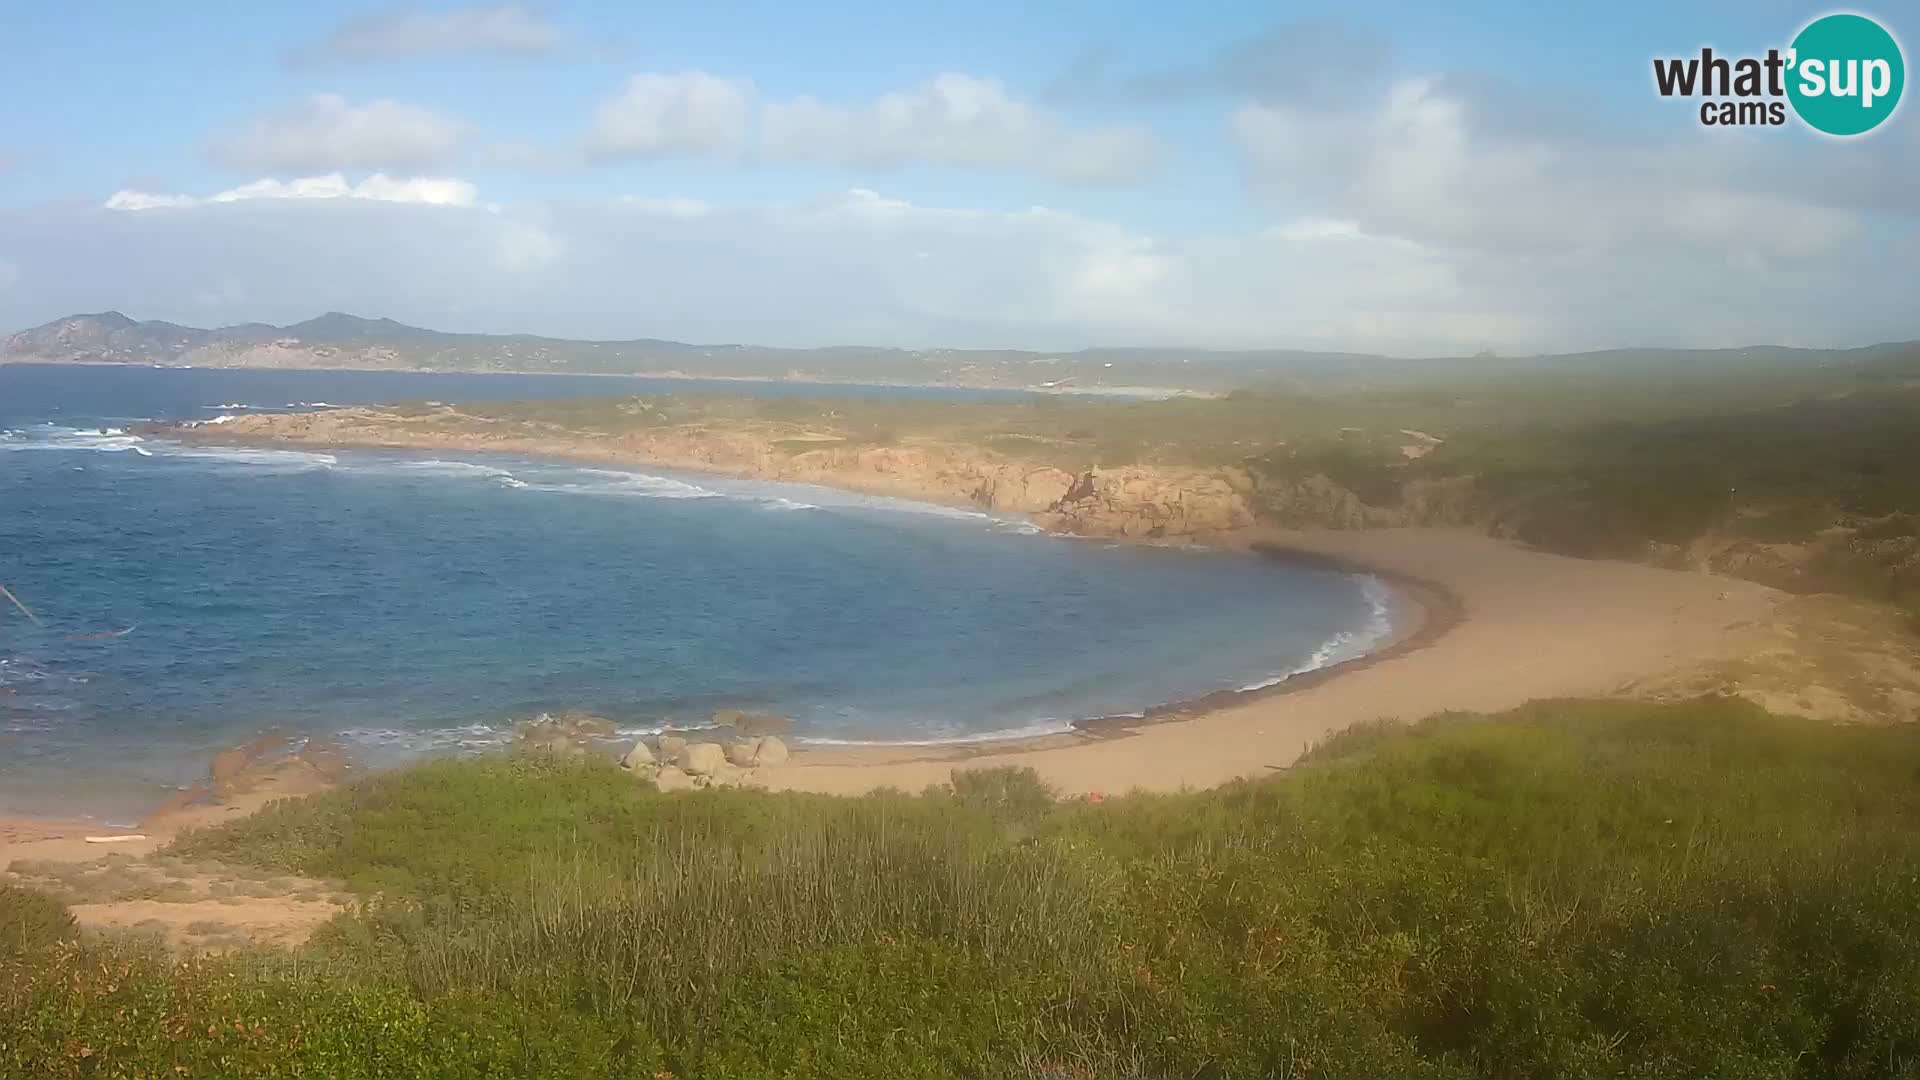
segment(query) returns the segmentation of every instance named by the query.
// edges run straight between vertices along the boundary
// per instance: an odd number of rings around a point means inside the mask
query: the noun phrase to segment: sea
[[[1127,714],[1221,690],[1258,687],[1365,653],[1387,639],[1395,616],[1391,593],[1376,579],[1241,554],[1052,537],[1016,517],[812,487],[508,455],[199,446],[130,431],[134,424],[403,400],[500,400],[723,389],[737,394],[979,397],[1018,392],[595,377],[0,365],[0,582],[19,603],[0,597],[0,810],[128,820],[206,773],[211,754],[262,733],[338,740],[366,766],[499,748],[540,712],[582,709],[613,719],[627,735],[703,725],[720,708],[770,709],[791,717],[797,744],[944,743],[1063,731],[1076,719]]]

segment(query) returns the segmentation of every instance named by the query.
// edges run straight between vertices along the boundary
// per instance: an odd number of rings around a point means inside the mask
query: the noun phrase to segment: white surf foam
[[[1071,733],[1074,729],[1071,722],[1054,718],[1043,718],[1023,726],[947,736],[932,736],[923,738],[865,739],[796,735],[793,741],[798,745],[829,747],[906,747],[964,745]]]
[[[1280,684],[1291,678],[1361,657],[1372,651],[1389,638],[1393,632],[1392,592],[1385,582],[1373,575],[1361,575],[1359,579],[1361,592],[1369,607],[1368,619],[1358,628],[1338,633],[1316,648],[1302,664],[1286,672],[1240,687],[1242,692],[1264,689]]]
[[[0,440],[0,449],[19,451],[60,451],[135,452],[152,456],[140,448],[144,440],[138,436],[127,435],[122,428],[81,429],[44,424],[28,429],[8,430]]]
[[[503,745],[513,740],[512,728],[476,723],[475,724],[416,730],[381,728],[355,728],[338,732],[340,738],[374,751],[400,755],[428,754],[463,749],[480,750]]]
[[[573,482],[528,481],[515,487],[533,491],[617,497],[684,499],[724,497],[722,493],[687,482],[665,477],[641,473],[587,468],[578,468],[574,473],[596,479]]]
[[[282,472],[303,471],[332,468],[339,461],[334,455],[314,452],[239,447],[154,444],[156,456],[205,462],[217,465],[244,466]]]
[[[390,462],[371,467],[408,474],[425,475],[439,475],[453,477],[473,477],[487,479],[512,479],[513,474],[507,469],[467,461],[430,459],[430,460]]]

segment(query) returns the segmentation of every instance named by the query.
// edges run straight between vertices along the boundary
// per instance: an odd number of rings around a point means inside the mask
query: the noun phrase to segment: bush
[[[51,896],[33,889],[7,884],[0,884],[0,958],[20,955],[71,940],[76,936],[75,920],[64,904]]]
[[[75,1075],[75,1047],[123,1073],[208,1073],[489,1075],[864,1076],[1625,1076],[1920,1077],[1920,933],[1910,915],[1920,878],[1920,727],[1834,728],[1773,716],[1733,699],[1676,703],[1544,702],[1495,717],[1456,715],[1345,732],[1285,774],[1199,793],[1060,802],[1028,770],[959,771],[950,790],[837,799],[737,791],[659,797],[603,763],[492,759],[426,763],[192,837],[193,849],[341,875],[380,897],[327,926],[301,965],[113,966],[108,950],[54,949],[0,971],[1,1075]],[[206,1048],[166,1042],[167,1017],[207,1034]]]
[[[1032,768],[1004,767],[956,769],[951,774],[950,785],[955,795],[962,803],[983,808],[994,814],[1014,818],[1029,818],[1041,816],[1053,808],[1057,794],[1042,781]]]
[[[150,949],[108,945],[56,950],[34,967],[0,961],[0,1076],[47,1078],[123,1076],[294,1077],[359,1080],[495,1077],[507,1078],[653,1077],[659,1065],[656,1045],[642,1030],[603,1026],[553,1003],[462,994],[423,999],[396,987],[363,985],[265,960],[176,959]]]

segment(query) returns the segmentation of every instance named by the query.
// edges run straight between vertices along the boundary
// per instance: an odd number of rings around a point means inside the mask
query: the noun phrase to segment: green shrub
[[[0,884],[0,958],[36,951],[73,938],[76,934],[75,920],[64,904],[53,897],[33,889],[7,884]]]
[[[497,1074],[663,1068],[678,1076],[1625,1076],[1920,1077],[1920,931],[1910,916],[1920,884],[1920,727],[1836,728],[1771,715],[1733,699],[1675,703],[1545,702],[1494,717],[1462,715],[1356,728],[1330,739],[1288,773],[1199,793],[1060,802],[1027,770],[959,771],[950,790],[841,799],[735,791],[659,797],[603,763],[494,759],[426,763],[189,838],[194,851],[343,876],[377,899],[323,929],[306,968],[269,972],[226,966],[217,980],[131,972],[114,994],[173,994],[154,1015],[223,1016],[233,985],[268,1026],[324,1015],[342,1061]],[[35,1033],[35,1055],[0,1062],[59,1076],[51,1047],[110,1046],[98,986],[15,964],[0,1029]],[[254,1050],[215,1021],[218,1054],[297,1076],[317,1050]],[[455,1029],[507,1033],[437,1065],[425,1048]],[[396,1058],[372,1058],[360,1039],[377,1016],[397,1026]],[[169,1064],[179,1051],[139,1042],[111,1060]]]
[[[396,987],[363,985],[269,961],[176,959],[154,950],[112,946],[57,949],[36,965],[0,961],[0,1074],[9,1077],[306,1077],[345,1080],[504,1078],[652,1077],[660,1065],[656,1045],[644,1031],[630,1026],[610,1027],[546,1001],[467,995],[420,998]]]
[[[1057,795],[1031,768],[1005,767],[955,769],[951,774],[950,785],[957,799],[963,803],[985,809],[994,814],[1014,818],[1041,816],[1053,808]]]

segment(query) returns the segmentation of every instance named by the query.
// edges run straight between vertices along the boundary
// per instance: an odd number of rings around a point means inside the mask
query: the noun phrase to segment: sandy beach
[[[1325,736],[1351,725],[1378,719],[1412,720],[1447,710],[1501,710],[1536,699],[1623,694],[1672,673],[1725,659],[1742,649],[1738,631],[1767,618],[1783,595],[1760,585],[1701,574],[1540,554],[1469,531],[1423,528],[1328,532],[1259,531],[1244,540],[1374,568],[1390,578],[1426,583],[1458,608],[1434,634],[1402,639],[1406,645],[1267,690],[1211,698],[1121,731],[1102,730],[996,747],[933,751],[929,748],[812,749],[796,755],[794,766],[768,774],[768,786],[778,789],[847,794],[888,786],[911,790],[943,782],[954,767],[1027,766],[1068,794],[1195,789],[1284,769]],[[1400,592],[1418,603],[1420,588]]]

